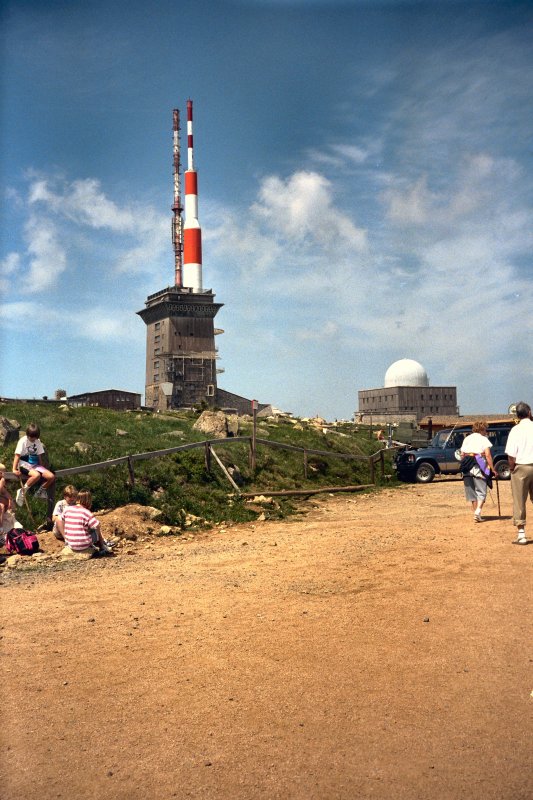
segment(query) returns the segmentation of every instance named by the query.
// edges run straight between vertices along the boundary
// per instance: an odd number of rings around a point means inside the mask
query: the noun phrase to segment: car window
[[[462,444],[466,434],[465,432],[461,432],[457,431],[450,437],[450,441],[448,446],[456,449],[460,448]]]
[[[505,446],[507,442],[507,440],[509,433],[509,429],[503,428],[502,428],[497,431],[498,437],[498,441],[497,443],[501,446]]]
[[[449,435],[450,431],[440,431],[434,438],[432,443],[434,447],[442,448],[444,447]]]
[[[494,430],[489,430],[487,433],[487,437],[490,441],[492,446],[498,444],[498,431]]]
[[[466,434],[464,431],[459,431],[441,430],[434,438],[432,443],[434,447],[445,448],[451,448],[456,449],[461,446],[463,440]]]

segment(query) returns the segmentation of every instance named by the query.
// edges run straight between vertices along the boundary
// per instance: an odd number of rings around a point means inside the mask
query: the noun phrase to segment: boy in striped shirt
[[[57,523],[58,530],[63,536],[68,549],[76,554],[83,554],[87,556],[101,555],[111,553],[111,550],[103,538],[99,522],[91,512],[92,500],[90,491],[79,491],[76,505],[67,505]]]

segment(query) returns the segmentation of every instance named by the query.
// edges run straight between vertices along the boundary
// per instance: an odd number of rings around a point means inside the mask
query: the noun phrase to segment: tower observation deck
[[[188,407],[204,403],[210,406],[215,405],[217,389],[217,350],[214,344],[214,318],[222,305],[214,302],[215,297],[211,289],[196,293],[190,289],[174,287],[166,288],[148,296],[143,310],[137,312],[147,326],[145,405],[159,411]]]

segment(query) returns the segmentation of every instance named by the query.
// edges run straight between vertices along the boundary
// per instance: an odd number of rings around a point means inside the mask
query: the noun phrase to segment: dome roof
[[[392,364],[387,370],[385,375],[384,384],[384,388],[403,386],[414,386],[423,387],[429,385],[428,376],[423,366],[415,360],[409,359],[400,359]]]

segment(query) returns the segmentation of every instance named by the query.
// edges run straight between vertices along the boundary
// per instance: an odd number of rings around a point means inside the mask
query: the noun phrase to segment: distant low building
[[[252,414],[252,400],[217,387],[216,396],[216,403],[218,407],[227,412],[234,412],[240,416]],[[257,403],[257,412],[260,413],[272,407],[268,404]]]
[[[357,419],[362,422],[372,421],[379,424],[405,422],[419,422],[423,417],[435,415],[457,416],[459,412],[457,404],[457,390],[455,386],[430,386],[426,371],[422,365],[411,359],[402,359],[393,363],[386,371],[383,388],[367,389],[358,391],[358,406]]]
[[[68,396],[67,401],[69,405],[82,407],[86,406],[106,408],[116,410],[135,410],[141,408],[141,394],[122,390],[111,389],[91,392],[86,392],[81,394]]]

